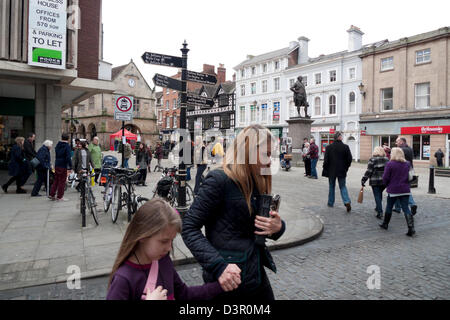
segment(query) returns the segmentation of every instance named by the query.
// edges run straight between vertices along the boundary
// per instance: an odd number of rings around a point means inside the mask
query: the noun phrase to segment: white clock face
[[[134,79],[129,79],[128,83],[130,87],[133,87],[131,88],[135,87],[135,83],[136,84]]]

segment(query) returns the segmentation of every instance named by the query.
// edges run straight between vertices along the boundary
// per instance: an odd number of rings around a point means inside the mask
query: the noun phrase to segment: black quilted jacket
[[[237,290],[250,291],[258,288],[261,283],[263,265],[276,272],[276,268],[273,259],[266,246],[255,245],[255,228],[254,224],[257,200],[258,194],[253,193],[252,198],[253,215],[250,215],[244,196],[238,186],[230,179],[226,175],[222,169],[217,169],[209,173],[201,187],[198,195],[183,220],[183,229],[182,234],[183,240],[203,269],[203,277],[205,282],[212,282],[217,280],[229,264],[237,264],[241,271],[241,277],[242,283]],[[283,220],[281,231],[269,238],[277,241],[285,231],[285,223]],[[201,230],[204,225],[206,238]]]

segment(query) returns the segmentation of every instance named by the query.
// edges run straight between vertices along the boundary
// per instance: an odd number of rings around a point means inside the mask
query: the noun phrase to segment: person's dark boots
[[[387,230],[388,230],[388,226],[392,215],[392,213],[385,213],[384,220],[384,222],[380,225],[379,226],[384,229]]]
[[[1,186],[3,187],[2,188],[5,193],[8,193],[8,189],[7,191],[8,187],[6,184]]]
[[[383,220],[383,214],[382,213],[378,213],[376,216],[376,218],[381,220],[382,218]]]
[[[407,222],[408,230],[407,236],[411,237],[416,233],[414,227],[414,219],[412,215],[413,214],[405,214],[405,218]]]
[[[351,205],[352,204],[348,203],[346,204],[345,205],[345,206],[347,210],[348,213],[351,212],[351,208],[352,210]]]
[[[27,193],[26,190],[22,189],[23,188],[18,188],[16,192],[16,194],[26,194]]]

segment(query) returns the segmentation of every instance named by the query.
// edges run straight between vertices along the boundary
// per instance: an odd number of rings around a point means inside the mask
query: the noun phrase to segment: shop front
[[[335,126],[328,126],[326,127],[312,127],[311,130],[312,137],[314,137],[319,148],[319,155],[321,159],[323,159],[325,155],[326,147],[334,142],[334,135],[336,131]]]

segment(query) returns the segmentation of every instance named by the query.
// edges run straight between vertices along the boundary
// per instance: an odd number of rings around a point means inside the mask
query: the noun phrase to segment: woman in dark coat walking
[[[211,171],[200,188],[198,195],[183,220],[183,239],[186,245],[203,268],[203,278],[206,283],[218,281],[227,291],[219,296],[217,300],[242,299],[250,299],[260,301],[274,300],[273,292],[264,268],[265,266],[276,273],[276,269],[273,259],[266,246],[256,242],[256,235],[264,236],[277,241],[283,234],[285,230],[285,223],[281,219],[278,212],[270,212],[270,218],[257,216],[260,195],[272,193],[272,177],[270,173],[270,158],[272,147],[276,145],[273,137],[267,129],[259,125],[252,125],[242,131],[234,141],[233,146],[226,155],[222,168]],[[238,152],[245,152],[245,159],[257,159],[256,164],[238,161]],[[201,231],[205,226],[206,236]]]
[[[37,181],[36,181],[32,192],[31,197],[40,197],[39,192],[43,184],[43,182],[48,190],[47,181],[47,174],[50,169],[51,171],[51,158],[50,151],[53,145],[52,141],[46,140],[43,145],[38,151],[36,157],[40,162],[36,169],[38,177]]]
[[[149,163],[149,159],[148,152],[147,148],[145,144],[141,143],[139,146],[139,148],[136,153],[136,165],[139,169],[140,175],[140,182],[139,182],[142,186],[146,186],[147,171]]]
[[[13,147],[11,151],[11,159],[8,166],[9,174],[12,178],[5,184],[2,187],[5,193],[7,193],[8,187],[15,181],[17,186],[16,193],[19,194],[23,194],[27,193],[22,187],[25,183],[31,173],[30,167],[25,157],[24,152],[24,144],[25,138],[21,137],[17,137],[15,140],[16,143]]]
[[[367,170],[364,175],[361,182],[363,187],[365,187],[365,183],[369,180],[370,185],[372,188],[376,204],[376,208],[377,216],[378,220],[383,218],[383,208],[382,206],[383,192],[385,188],[383,181],[383,177],[385,166],[389,160],[386,156],[385,149],[382,147],[375,147],[372,158],[369,161]]]

